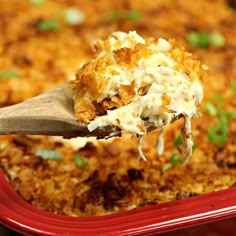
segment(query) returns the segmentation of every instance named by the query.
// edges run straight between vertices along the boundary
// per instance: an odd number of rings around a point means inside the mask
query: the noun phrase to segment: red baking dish
[[[22,200],[13,189],[10,185],[2,170],[0,170],[0,222],[6,226],[25,235],[108,235],[146,235],[163,233],[169,231],[173,231],[166,235],[198,235],[200,231],[202,236],[204,232],[195,229],[203,224],[215,224],[213,222],[220,224],[220,222],[227,227],[227,234],[215,234],[218,235],[235,235],[234,227],[236,220],[236,189],[235,187],[220,191],[175,201],[141,208],[99,217],[72,217],[53,214],[36,208]],[[196,234],[189,233],[189,230]],[[210,228],[204,227],[208,230]]]

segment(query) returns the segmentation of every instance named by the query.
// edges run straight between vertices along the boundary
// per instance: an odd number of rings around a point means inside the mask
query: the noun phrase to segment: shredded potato
[[[191,137],[191,119],[198,116],[198,110],[203,97],[203,92],[202,83],[207,67],[199,64],[201,63],[193,58],[192,54],[186,52],[181,48],[176,47],[173,40],[169,42],[161,38],[157,39],[151,38],[144,39],[133,30],[128,33],[120,32],[115,32],[105,41],[98,41],[94,46],[97,50],[94,58],[77,71],[76,79],[70,82],[74,95],[74,106],[75,114],[79,120],[88,123],[88,129],[92,131],[100,127],[109,126],[117,126],[123,130],[134,135],[141,135],[139,145],[142,146],[142,136],[148,133],[150,129],[161,128],[163,133],[165,127],[175,120],[182,116],[184,117],[185,125],[182,133],[184,138],[180,151],[186,161],[191,156],[193,143]],[[158,148],[158,154],[161,155],[164,149],[163,144],[163,134],[159,137]],[[146,160],[141,147],[138,147],[139,155],[142,159]]]

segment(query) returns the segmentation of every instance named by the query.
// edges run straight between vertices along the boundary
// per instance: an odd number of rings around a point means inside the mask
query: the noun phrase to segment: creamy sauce
[[[191,119],[198,116],[198,106],[203,97],[203,88],[198,78],[190,79],[188,74],[183,70],[178,68],[177,63],[169,52],[173,46],[167,41],[160,38],[156,43],[148,44],[148,55],[139,58],[134,67],[129,68],[117,63],[114,57],[113,51],[121,48],[127,48],[134,49],[136,44],[141,44],[145,45],[146,41],[134,31],[128,33],[116,32],[109,39],[105,44],[102,40],[100,43],[101,50],[97,57],[98,58],[108,54],[111,62],[105,69],[102,76],[106,84],[96,102],[100,102],[105,98],[110,98],[115,95],[118,94],[122,85],[129,85],[133,84],[135,93],[131,102],[114,110],[107,110],[107,114],[90,121],[87,128],[92,131],[99,127],[113,125],[117,126],[131,134],[136,134],[140,136],[138,148],[141,159],[146,160],[141,148],[143,136],[147,133],[148,127],[151,123],[154,128],[162,128],[158,137],[157,152],[160,156],[164,149],[164,129],[178,116],[183,116],[185,121],[184,131],[183,132],[185,141],[182,149],[182,153],[185,159],[191,157],[193,144],[191,136]],[[139,90],[145,84],[145,93],[140,95]],[[85,98],[90,99],[87,93]]]

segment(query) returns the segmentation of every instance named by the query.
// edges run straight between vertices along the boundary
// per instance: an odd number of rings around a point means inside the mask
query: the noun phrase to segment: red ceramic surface
[[[128,211],[105,216],[95,217],[73,217],[57,215],[40,210],[23,201],[14,191],[9,184],[2,171],[0,169],[0,222],[10,228],[27,235],[65,235],[69,236],[88,235],[145,235],[161,233],[165,231],[182,229],[191,226],[195,226],[204,223],[213,222],[219,220],[224,220],[227,218],[236,217],[236,188],[232,188],[225,190],[184,199],[162,204],[155,205]]]

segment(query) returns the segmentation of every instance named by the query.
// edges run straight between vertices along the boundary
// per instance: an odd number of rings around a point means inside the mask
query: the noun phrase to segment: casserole
[[[194,197],[146,207],[113,214],[105,216],[91,217],[73,217],[57,215],[40,210],[25,202],[17,195],[10,185],[2,171],[0,171],[0,196],[1,200],[0,205],[0,219],[2,224],[8,227],[26,235],[66,235],[70,236],[81,235],[145,235],[161,233],[168,231],[182,229],[191,226],[194,233],[194,226],[221,220],[223,223],[225,219],[230,218],[231,225],[235,224],[236,210],[236,202],[235,198],[236,192],[236,188],[234,187],[224,190]],[[228,228],[228,230],[233,233],[233,228]],[[204,231],[209,233],[209,229]]]
[[[0,37],[0,103],[2,107],[16,103],[38,94],[74,76],[75,72],[83,61],[91,57],[90,44],[95,38],[105,37],[115,30],[129,31],[136,30],[141,34],[156,37],[175,38],[179,44],[191,49],[201,61],[209,66],[209,78],[205,86],[205,101],[211,109],[214,104],[210,99],[213,94],[222,94],[227,101],[227,109],[235,110],[235,78],[236,73],[235,46],[235,13],[233,1],[216,1],[213,5],[212,1],[198,1],[194,3],[184,0],[174,1],[105,1],[89,1],[85,4],[81,1],[35,1],[21,1],[13,0],[0,5],[0,33],[6,37]],[[179,183],[188,178],[188,173],[196,171],[185,191],[189,192],[189,186],[194,189],[200,186],[203,179],[197,179],[197,170],[209,180],[207,187],[214,192],[183,199],[177,201],[171,196],[173,201],[102,216],[75,217],[58,215],[38,209],[21,199],[13,189],[4,174],[6,166],[0,172],[0,211],[1,223],[24,234],[35,235],[113,235],[126,235],[153,234],[179,229],[192,226],[193,232],[196,225],[212,222],[217,226],[218,220],[235,222],[235,186],[235,162],[235,120],[231,119],[227,124],[230,128],[230,135],[226,145],[214,143],[208,139],[207,133],[218,121],[216,116],[207,114],[195,122],[194,131],[198,148],[194,154],[192,169],[178,166],[180,174]],[[18,138],[8,142],[12,137],[1,137],[0,146],[2,148],[0,153],[6,165],[16,162],[21,165],[31,162],[26,158],[31,155],[36,165],[38,160],[34,154],[35,148],[61,148],[60,143],[53,143],[45,139]],[[61,12],[54,9],[64,9],[72,5],[84,12],[85,17],[80,16],[81,21],[73,25],[64,23]],[[173,151],[171,150],[162,157],[147,161],[143,166],[148,168],[153,161],[155,165],[153,172],[157,174],[156,167],[162,170],[160,166],[173,167],[171,163],[167,163]],[[212,38],[218,38],[217,44],[209,46],[208,34],[215,31],[220,32],[224,37],[226,44],[218,34],[211,34]],[[196,46],[196,32],[189,35],[190,31],[205,31],[201,35],[200,47]],[[221,173],[223,178],[228,181],[227,189],[219,184],[220,180],[215,173]],[[169,169],[163,174],[170,177],[170,181],[177,175]],[[146,153],[154,142],[151,136],[145,147]],[[170,138],[177,137],[177,132],[170,132]],[[231,174],[231,178],[223,175],[227,169]],[[229,89],[231,81],[234,88],[234,93]],[[219,137],[215,134],[213,141],[219,141]],[[176,191],[181,191],[179,185],[175,185]],[[213,167],[212,172],[207,176],[210,171],[211,162]],[[127,148],[133,155],[136,151]],[[16,153],[25,153],[17,158]],[[116,150],[109,147],[111,154]],[[105,164],[101,156],[101,165]],[[126,146],[125,142],[119,146]],[[187,41],[191,39],[192,45]],[[228,235],[233,235],[232,230]],[[203,129],[197,129],[203,125]],[[167,144],[174,146],[172,142]],[[90,163],[89,168],[94,166]],[[120,155],[118,159],[123,160]],[[159,175],[154,182],[158,180]],[[26,188],[22,186],[21,190]],[[197,189],[200,194],[201,190]]]

